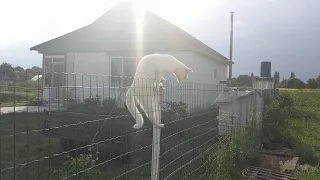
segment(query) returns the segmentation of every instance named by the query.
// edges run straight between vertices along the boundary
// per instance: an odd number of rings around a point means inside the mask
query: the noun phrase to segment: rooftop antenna
[[[230,48],[229,57],[230,61],[229,68],[229,84],[231,87],[232,72],[233,56],[232,58],[233,48],[233,18],[234,12],[230,12],[231,16],[231,24],[230,39]]]

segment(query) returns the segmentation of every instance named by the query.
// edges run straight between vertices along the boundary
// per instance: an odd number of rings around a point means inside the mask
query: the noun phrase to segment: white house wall
[[[78,100],[82,101],[86,98],[91,97],[96,97],[96,95],[101,96],[105,95],[106,97],[109,93],[107,88],[103,88],[103,86],[107,86],[109,78],[108,76],[109,72],[109,56],[104,52],[100,53],[68,53],[67,65],[68,81],[68,85],[69,97],[78,99]],[[73,90],[76,89],[76,91]]]
[[[190,73],[188,78],[185,82],[181,83],[177,83],[174,76],[164,76],[167,80],[166,85],[165,83],[164,100],[166,102],[184,102],[188,104],[188,111],[191,111],[195,109],[200,109],[209,107],[226,85],[219,84],[220,81],[225,81],[227,78],[227,65],[208,57],[189,51],[182,51],[178,52],[169,52],[168,54],[172,55],[181,61],[193,70],[193,73]],[[218,69],[217,70],[217,76],[218,77],[214,78],[214,68]]]
[[[167,53],[175,57],[185,63],[188,67],[192,68],[194,72],[190,74],[188,78],[185,82],[178,84],[174,76],[173,75],[165,76],[166,80],[163,101],[168,102],[184,102],[188,104],[188,109],[189,111],[196,108],[206,108],[212,103],[223,89],[226,85],[219,85],[219,82],[227,80],[227,65],[208,57],[189,51],[174,52],[160,52],[163,53]],[[68,85],[69,97],[74,98],[74,96],[81,101],[89,96],[94,97],[98,94],[103,99],[110,97],[116,99],[119,105],[124,106],[126,88],[122,89],[111,87],[109,85],[109,79],[110,69],[109,56],[104,52],[100,53],[67,53],[67,73],[69,74],[68,81]],[[214,79],[214,69],[217,68],[217,77]],[[75,86],[78,91],[73,91]],[[72,75],[73,73],[77,75]]]

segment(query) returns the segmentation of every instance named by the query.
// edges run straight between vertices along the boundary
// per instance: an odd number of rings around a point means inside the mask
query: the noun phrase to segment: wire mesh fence
[[[193,82],[178,83],[170,80],[165,81],[164,85],[160,92],[155,93],[154,87],[149,86],[153,80],[147,79],[135,79],[127,77],[105,75],[73,74],[51,72],[45,74],[39,73],[33,77],[34,81],[28,81],[28,73],[22,74],[26,77],[21,80],[7,81],[1,81],[0,94],[1,99],[0,104],[1,111],[0,122],[0,168],[0,180],[23,179],[208,179],[210,175],[207,154],[218,147],[220,137],[234,127],[243,124],[257,111],[263,111],[264,103],[263,94],[253,91],[245,93],[235,90],[228,90],[224,84],[208,84]],[[138,110],[134,114],[130,114],[127,107],[126,96],[129,86],[119,86],[132,84],[133,80],[142,84],[144,89],[132,89],[134,95],[139,99],[135,100]],[[143,127],[139,129],[133,129],[135,121],[133,117],[137,114],[142,114],[144,121]],[[151,124],[150,118],[165,125],[162,129],[156,128]],[[159,103],[153,104],[155,108],[149,108],[154,101]],[[222,127],[225,122],[230,124],[226,127]],[[226,92],[231,92],[232,96],[228,96]],[[160,114],[160,118],[154,117]],[[154,98],[151,102],[150,96]]]

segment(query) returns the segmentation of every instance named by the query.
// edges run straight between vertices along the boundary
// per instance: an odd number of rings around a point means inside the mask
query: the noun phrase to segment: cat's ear
[[[188,73],[192,72],[191,73],[194,71],[192,69],[187,67],[186,70],[187,74]]]

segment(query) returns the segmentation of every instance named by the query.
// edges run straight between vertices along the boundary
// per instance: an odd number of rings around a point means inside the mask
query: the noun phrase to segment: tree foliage
[[[274,75],[275,83],[276,87],[279,87],[280,80],[280,76],[279,72],[276,71]]]
[[[251,77],[248,75],[240,75],[236,78],[232,78],[232,82],[231,80],[233,86],[241,86],[252,87],[252,77]],[[251,75],[253,75],[252,73]]]
[[[317,85],[318,83],[318,88],[320,88],[320,75],[318,75],[316,79]]]
[[[286,86],[286,88],[293,88],[298,89],[305,88],[306,86],[306,84],[301,80],[297,78],[291,78],[287,81]]]
[[[33,76],[37,75],[37,72],[42,72],[42,68],[35,66],[34,65],[31,69],[29,68],[25,69],[19,66],[17,66],[15,67],[8,63],[5,62],[0,65],[0,75],[9,77],[10,80],[14,80],[23,81],[31,79]]]
[[[287,79],[283,79],[280,84],[280,86],[281,88],[285,88],[288,80]]]
[[[306,87],[307,85],[307,89],[308,88],[314,89],[318,87],[318,83],[317,83],[316,79],[310,78],[312,79],[308,79],[307,83]]]

